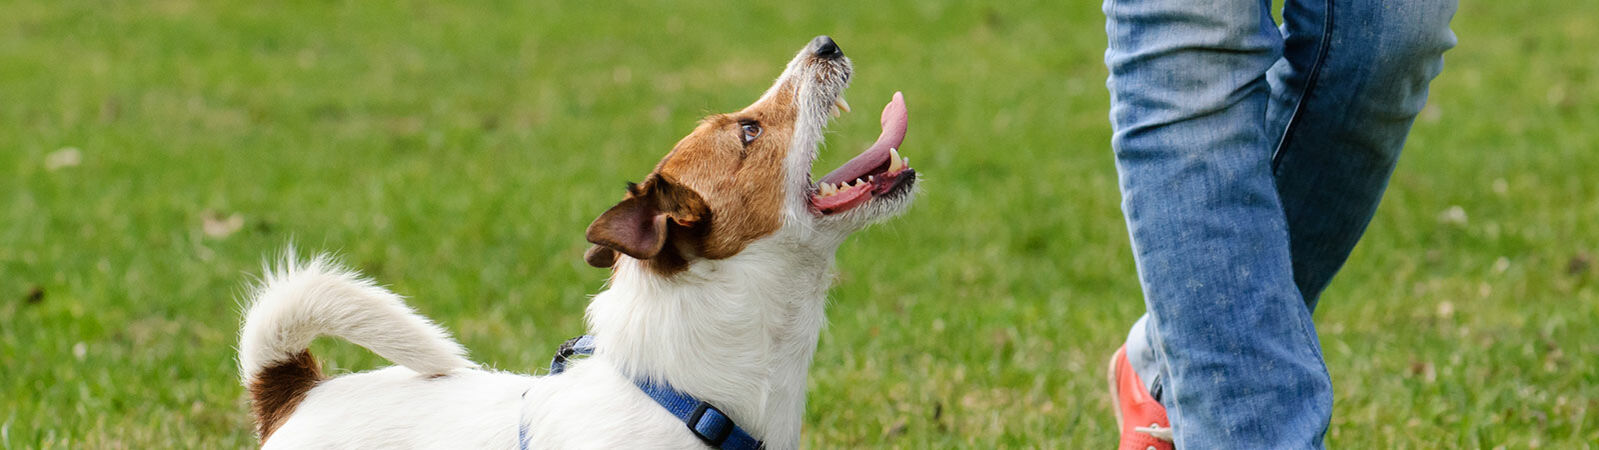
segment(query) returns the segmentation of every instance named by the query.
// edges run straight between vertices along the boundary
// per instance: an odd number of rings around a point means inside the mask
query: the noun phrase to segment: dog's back
[[[241,335],[240,370],[252,398],[254,413],[264,448],[515,448],[519,437],[555,447],[604,447],[650,442],[659,447],[694,448],[703,444],[682,432],[682,426],[607,365],[597,361],[578,361],[560,377],[538,377],[473,369],[477,366],[463,357],[465,351],[442,330],[404,304],[400,297],[337,265],[324,255],[301,264],[290,259],[268,274],[254,294]],[[325,377],[306,346],[319,335],[339,336],[401,365],[335,377]]]
[[[417,449],[482,448],[516,448],[523,395],[539,379],[509,373],[474,370],[455,370],[447,376],[427,376],[399,366],[345,375],[320,381],[262,445],[267,448],[413,448]]]

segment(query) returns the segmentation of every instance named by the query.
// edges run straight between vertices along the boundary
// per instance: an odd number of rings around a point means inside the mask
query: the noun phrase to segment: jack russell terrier
[[[598,217],[586,231],[588,264],[612,269],[608,289],[596,295],[585,312],[590,335],[563,346],[548,376],[536,376],[481,370],[446,332],[407,306],[398,296],[321,256],[308,262],[289,261],[265,275],[248,308],[239,343],[239,364],[264,448],[797,448],[800,441],[809,367],[818,342],[836,249],[850,233],[905,211],[913,198],[916,173],[897,152],[907,129],[907,108],[898,92],[882,111],[880,138],[858,156],[813,184],[810,173],[827,121],[849,108],[841,96],[852,76],[852,63],[828,36],[811,40],[759,100],[738,112],[708,116],[615,205]],[[336,336],[369,349],[398,366],[329,378],[322,374],[307,345],[319,335]],[[588,358],[567,362],[575,353],[592,353]]]

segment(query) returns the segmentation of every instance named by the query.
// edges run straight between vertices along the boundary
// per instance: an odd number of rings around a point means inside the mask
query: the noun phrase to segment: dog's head
[[[587,230],[587,239],[595,245],[584,258],[595,267],[611,267],[621,254],[647,263],[648,267],[666,274],[677,273],[699,259],[722,259],[734,256],[756,241],[781,233],[823,245],[836,245],[843,237],[863,226],[901,213],[911,202],[916,174],[896,151],[906,134],[907,112],[902,96],[896,93],[881,115],[882,134],[876,142],[854,159],[813,183],[810,173],[828,120],[849,108],[841,97],[852,76],[852,64],[830,37],[820,36],[803,48],[773,85],[758,101],[737,112],[708,116],[667,154],[641,183],[629,184],[625,198],[596,219]]]

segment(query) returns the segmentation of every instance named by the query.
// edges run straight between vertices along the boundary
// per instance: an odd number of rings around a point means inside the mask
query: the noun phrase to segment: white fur
[[[447,333],[413,311],[399,297],[352,272],[337,270],[326,256],[315,258],[302,265],[294,264],[292,251],[286,263],[275,270],[268,270],[250,308],[241,333],[239,363],[247,382],[263,369],[302,351],[319,335],[336,336],[365,347],[390,360],[422,373],[441,374],[459,368],[477,366],[465,358],[466,350],[450,339]]]
[[[782,228],[727,259],[693,261],[686,270],[666,278],[625,256],[619,257],[608,289],[595,296],[587,310],[587,322],[599,350],[559,375],[536,377],[481,370],[459,356],[464,352],[445,333],[404,306],[397,296],[321,259],[275,272],[266,279],[248,313],[240,348],[241,368],[247,381],[264,367],[298,353],[318,334],[332,334],[358,343],[402,366],[341,376],[317,385],[265,445],[272,448],[515,448],[520,426],[535,448],[705,448],[681,423],[637,388],[630,379],[656,379],[717,406],[772,450],[798,448],[803,417],[807,374],[825,318],[824,307],[836,248],[850,232],[904,209],[911,195],[876,200],[844,215],[819,217],[808,208],[809,173],[790,174],[791,194]],[[843,83],[817,87],[816,69],[802,64],[803,50],[776,84],[799,83],[801,117],[790,152],[790,163],[808,170],[830,108]]]

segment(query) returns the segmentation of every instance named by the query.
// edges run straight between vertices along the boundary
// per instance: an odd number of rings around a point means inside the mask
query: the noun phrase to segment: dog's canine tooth
[[[888,173],[894,173],[904,168],[906,164],[901,160],[901,156],[897,152],[897,148],[890,148],[891,158],[890,165],[888,169]]]
[[[843,97],[839,97],[835,99],[834,106],[839,110],[843,112],[850,112],[850,107],[847,102]]]

